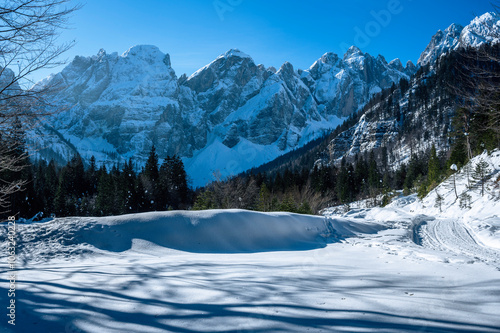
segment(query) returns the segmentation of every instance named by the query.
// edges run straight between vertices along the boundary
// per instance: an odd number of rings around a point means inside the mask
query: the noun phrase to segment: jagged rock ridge
[[[255,64],[252,58],[239,50],[230,50],[190,76],[177,77],[171,65],[169,55],[161,52],[156,46],[134,46],[121,55],[114,53],[108,54],[103,50],[93,57],[77,57],[61,72],[46,80],[41,84],[57,84],[62,88],[54,99],[64,102],[67,109],[46,125],[44,131],[55,135],[35,142],[46,156],[68,158],[77,151],[86,159],[94,155],[99,163],[116,163],[132,157],[141,164],[154,143],[161,158],[174,154],[182,156],[195,185],[202,185],[211,179],[211,172],[218,170],[224,176],[240,172],[268,161],[317,137],[326,129],[334,128],[342,118],[356,111],[375,93],[412,74],[416,68],[410,63],[404,68],[398,59],[389,63],[381,56],[375,58],[353,47],[342,58],[332,53],[326,53],[307,70],[295,70],[288,61],[277,70]]]

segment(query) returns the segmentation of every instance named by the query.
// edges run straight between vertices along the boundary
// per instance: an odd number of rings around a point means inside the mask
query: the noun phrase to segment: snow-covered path
[[[462,221],[453,218],[443,219],[426,218],[428,219],[421,219],[416,226],[416,232],[418,236],[416,240],[418,244],[428,248],[443,251],[453,257],[464,256],[469,258],[468,262],[481,261],[493,265],[500,270],[500,251],[490,247],[485,246],[478,241],[473,235],[472,231],[468,229]]]

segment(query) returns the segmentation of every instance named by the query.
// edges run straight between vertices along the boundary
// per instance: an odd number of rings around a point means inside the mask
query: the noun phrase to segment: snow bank
[[[111,251],[123,251],[131,248],[132,239],[142,239],[166,248],[195,252],[210,253],[255,252],[281,250],[299,250],[316,248],[325,246],[328,235],[327,225],[324,218],[283,213],[263,213],[240,210],[210,210],[206,211],[186,211],[158,212],[102,218],[98,220],[100,228],[84,236],[84,240],[98,248]]]
[[[156,212],[97,218],[85,218],[79,217],[61,218],[42,223],[18,224],[18,253],[28,261],[49,260],[55,257],[69,257],[88,254],[131,251],[159,255],[176,250],[199,253],[224,253],[308,250],[325,247],[327,243],[334,242],[362,233],[375,233],[382,227],[361,221],[357,222],[340,219],[328,219],[324,217],[284,213],[265,213],[240,210],[209,210],[207,211],[184,211]],[[7,233],[6,228],[0,228],[0,235]]]

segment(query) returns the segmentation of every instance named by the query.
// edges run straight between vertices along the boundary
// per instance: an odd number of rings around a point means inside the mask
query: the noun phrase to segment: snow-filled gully
[[[500,270],[500,251],[494,249],[483,245],[476,239],[463,222],[455,219],[436,219],[432,217],[426,218],[422,215],[415,219],[412,227],[413,241],[417,244],[427,248],[450,253],[451,256],[464,256],[469,258],[469,262],[481,261],[493,265]]]

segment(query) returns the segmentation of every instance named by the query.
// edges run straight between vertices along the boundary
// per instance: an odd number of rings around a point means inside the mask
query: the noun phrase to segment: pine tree
[[[260,186],[259,197],[257,203],[257,210],[260,211],[266,212],[270,211],[271,205],[271,194],[265,183],[262,183],[261,188]]]
[[[116,213],[116,190],[113,175],[107,172],[106,168],[103,166],[100,171],[100,175],[99,182],[97,187],[98,189],[97,193],[96,206],[97,213],[102,216],[112,215]]]
[[[373,149],[370,153],[369,165],[368,174],[368,179],[369,185],[372,189],[376,189],[380,187],[380,176],[378,171],[377,164],[375,156]]]
[[[489,164],[481,158],[475,167],[472,174],[472,178],[478,183],[481,185],[481,196],[484,196],[485,184],[486,181],[491,171],[489,168]]]
[[[119,185],[120,199],[123,211],[126,213],[137,212],[138,210],[137,194],[136,189],[136,176],[133,164],[132,159],[129,160],[124,166],[122,171],[120,175]]]
[[[306,214],[310,215],[314,213],[313,212],[308,202],[307,201],[303,201],[301,205],[298,207],[297,212],[297,213],[302,214]]]
[[[178,196],[180,201],[178,207],[186,204],[187,202],[188,193],[187,174],[184,168],[184,165],[181,159],[178,155],[173,155],[173,163],[172,180],[173,186]]]
[[[154,145],[153,145],[150,152],[144,168],[144,175],[150,180],[154,182],[158,180],[159,176],[159,159]]]
[[[45,202],[44,209],[47,214],[45,215],[49,215],[55,213],[54,204],[54,200],[56,195],[56,191],[58,187],[58,183],[57,168],[54,160],[51,160],[47,166],[43,175],[45,182],[45,186],[42,192]]]
[[[459,203],[459,207],[463,209],[470,209],[471,207],[471,201],[472,197],[467,192],[463,192],[459,197],[460,198]]]
[[[213,191],[207,190],[198,194],[195,201],[193,206],[193,210],[202,210],[213,209],[217,208],[215,204],[214,195]]]
[[[153,145],[149,154],[148,160],[146,162],[143,173],[139,177],[141,181],[144,188],[145,199],[146,198],[143,209],[150,210],[155,210],[162,209],[159,204],[160,204],[157,200],[159,188],[159,167],[158,163],[159,159],[154,145]]]
[[[149,210],[150,208],[150,203],[148,200],[147,194],[143,184],[143,179],[142,175],[139,175],[136,180],[135,189],[135,196],[132,201],[133,203],[132,207],[135,207],[136,211],[139,212],[144,212]]]
[[[439,211],[442,212],[442,205],[444,201],[444,197],[437,192],[436,191],[436,196],[435,203],[434,207],[439,208]]]
[[[296,204],[295,203],[290,194],[286,194],[288,195],[285,195],[281,203],[280,202],[280,206],[279,210],[285,212],[296,212],[297,210]]]
[[[96,160],[94,156],[91,156],[90,160],[89,161],[89,166],[86,172],[85,173],[85,188],[84,190],[87,196],[92,196],[96,194],[98,181]]]
[[[440,161],[437,155],[435,146],[433,143],[431,150],[430,157],[428,163],[428,173],[427,178],[429,187],[428,191],[429,190],[436,186],[439,181],[440,175]]]
[[[72,178],[69,170],[66,166],[60,171],[58,184],[54,200],[54,210],[57,216],[73,216],[76,212],[73,199],[74,199],[71,194],[71,184],[70,179]]]
[[[336,188],[338,197],[342,203],[346,203],[352,201],[353,197],[354,183],[354,170],[351,164],[348,165],[344,157],[341,163],[341,167],[338,174],[337,179]]]
[[[160,168],[160,175],[158,199],[164,207],[168,204],[175,209],[178,209],[186,206],[188,199],[188,194],[189,190],[187,182],[187,175],[182,161],[180,157],[176,155],[172,157],[168,156],[167,157]]]

